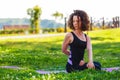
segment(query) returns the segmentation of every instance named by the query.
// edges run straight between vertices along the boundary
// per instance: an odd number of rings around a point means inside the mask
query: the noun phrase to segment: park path
[[[44,37],[57,36],[61,36],[67,34],[65,33],[59,33],[57,34],[42,34],[30,35],[23,35],[11,36],[0,36],[0,39],[14,39],[27,38],[39,38]]]

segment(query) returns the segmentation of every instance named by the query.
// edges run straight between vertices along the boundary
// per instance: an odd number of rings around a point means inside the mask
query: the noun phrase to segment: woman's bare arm
[[[88,57],[89,61],[87,65],[88,68],[94,68],[93,60],[93,56],[92,47],[91,40],[87,35],[87,47]]]
[[[71,33],[70,33],[66,34],[66,35],[62,45],[62,52],[66,54],[66,55],[70,55],[70,51],[67,49],[69,45],[71,42]]]

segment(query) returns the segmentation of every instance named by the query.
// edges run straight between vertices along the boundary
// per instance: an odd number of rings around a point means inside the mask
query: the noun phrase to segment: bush
[[[55,29],[53,28],[44,28],[42,29],[43,33],[46,33],[55,32]]]
[[[58,29],[57,27],[57,32],[64,32],[64,28],[60,27]]]
[[[2,30],[1,32],[0,30],[0,34],[17,34],[24,33],[24,30]]]

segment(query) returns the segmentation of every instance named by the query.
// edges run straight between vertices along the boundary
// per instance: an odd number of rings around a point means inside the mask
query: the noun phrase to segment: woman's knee
[[[69,74],[70,73],[74,71],[72,67],[68,62],[66,65],[66,70]]]
[[[93,61],[95,62],[93,62],[95,66],[96,71],[97,70],[101,70],[101,66],[100,62]]]

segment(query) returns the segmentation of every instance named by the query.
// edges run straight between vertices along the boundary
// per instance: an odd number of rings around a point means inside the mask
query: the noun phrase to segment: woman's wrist
[[[93,60],[89,60],[90,63],[93,63]]]

